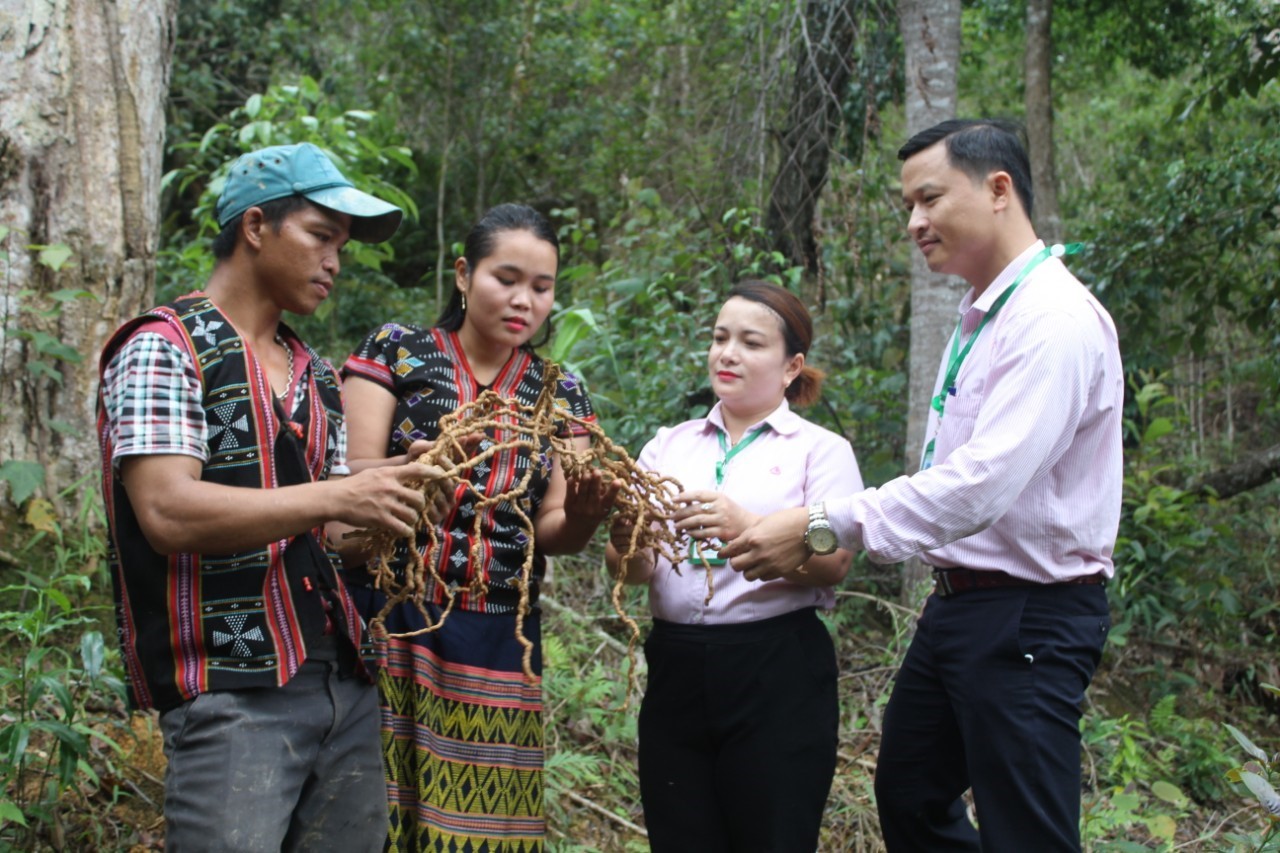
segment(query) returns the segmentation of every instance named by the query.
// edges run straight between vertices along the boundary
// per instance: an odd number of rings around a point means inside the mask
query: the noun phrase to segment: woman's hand
[[[535,520],[535,537],[542,552],[549,555],[576,553],[586,546],[600,524],[611,511],[622,484],[620,480],[612,479],[606,482],[604,473],[596,469],[591,469],[567,478],[564,467],[557,458],[553,463],[550,481]],[[590,449],[590,437],[584,435],[573,438],[573,449],[579,453]]]
[[[610,536],[605,555],[606,563],[611,573],[616,575],[622,555],[630,552],[632,537],[635,533],[635,523],[633,519],[617,515],[610,526]],[[655,565],[655,555],[652,547],[646,547],[632,555],[624,568],[624,583],[635,584],[647,582],[652,575]]]
[[[723,493],[711,491],[692,491],[679,493],[674,500],[684,505],[673,515],[676,529],[699,540],[717,539],[724,543],[728,543],[740,535],[760,518],[744,509]]]
[[[613,518],[610,528],[609,544],[620,554],[626,553],[631,546],[632,538],[635,532],[635,524],[634,519],[618,515]]]
[[[588,524],[593,532],[609,514],[621,487],[621,481],[615,478],[606,481],[602,472],[597,469],[591,469],[582,475],[566,479],[565,509],[566,517],[575,523]]]

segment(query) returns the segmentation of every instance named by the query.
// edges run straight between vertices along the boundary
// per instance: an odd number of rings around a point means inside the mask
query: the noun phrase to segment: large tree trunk
[[[786,123],[779,136],[779,168],[772,186],[766,222],[775,246],[789,261],[815,275],[819,270],[819,254],[813,228],[817,202],[827,179],[831,151],[842,126],[842,105],[853,69],[852,52],[857,32],[854,20],[855,0],[807,0],[795,52],[796,68]]]
[[[1053,46],[1051,31],[1053,0],[1027,0],[1024,97],[1029,151],[1034,197],[1033,221],[1039,236],[1049,242],[1062,240],[1062,225],[1057,193],[1057,182],[1053,136],[1052,72]]]
[[[905,54],[906,112],[908,136],[955,116],[961,33],[961,0],[899,0],[899,19]],[[956,305],[963,290],[962,283],[930,271],[922,254],[912,249],[912,271],[906,471],[914,472],[918,467],[932,394],[941,354],[956,321]],[[909,597],[925,575],[922,562],[912,559],[904,569],[904,595]]]
[[[0,0],[0,225],[9,230],[0,259],[0,321],[0,460],[28,460],[43,465],[47,496],[97,469],[98,454],[93,427],[97,352],[118,321],[137,312],[153,296],[165,106],[175,34],[177,0]],[[58,270],[28,246],[60,245],[71,253]],[[87,291],[93,297],[60,302],[51,295],[66,291]],[[37,312],[59,304],[64,307],[46,317]]]

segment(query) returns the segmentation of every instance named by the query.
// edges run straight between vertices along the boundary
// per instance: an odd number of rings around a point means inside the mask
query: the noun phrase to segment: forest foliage
[[[351,246],[335,298],[297,327],[336,362],[372,328],[387,320],[432,323],[452,284],[451,265],[468,226],[488,205],[517,199],[540,207],[559,228],[564,249],[549,354],[585,378],[607,433],[635,454],[658,427],[704,413],[712,401],[705,374],[706,331],[727,288],[745,276],[771,278],[795,290],[813,308],[819,331],[811,360],[828,372],[823,400],[809,416],[851,439],[869,486],[903,472],[910,276],[895,152],[904,137],[902,55],[893,7],[884,0],[790,3],[767,0],[580,0],[571,4],[531,0],[372,0],[362,5],[321,0],[215,0],[182,5],[169,108],[160,299],[200,286],[211,268],[212,204],[231,156],[267,144],[311,140],[330,151],[359,185],[405,206],[407,223],[387,246]],[[1241,799],[1278,770],[1245,735],[1280,744],[1276,703],[1280,489],[1274,481],[1231,496],[1196,489],[1197,477],[1280,445],[1280,83],[1280,33],[1274,0],[1060,1],[1054,6],[1056,143],[1065,235],[1089,246],[1070,265],[1116,317],[1128,376],[1124,510],[1111,595],[1116,625],[1086,720],[1085,838],[1091,849],[1279,849],[1273,821]],[[634,776],[634,713],[619,713],[620,666],[598,549],[558,563],[548,602],[549,800],[558,849],[644,850]],[[71,651],[0,671],[0,688],[12,695],[16,678],[34,724],[46,695],[58,699],[45,730],[63,746],[47,750],[56,797],[93,787],[75,776],[82,765],[98,783],[119,752],[90,750],[82,715],[110,685],[88,605],[71,594],[102,576],[77,565],[90,533],[45,521],[33,550],[59,543],[42,586],[4,589],[49,615],[24,634],[38,650],[55,622],[75,633]],[[840,767],[823,842],[839,850],[876,835],[869,781],[880,710],[910,622],[895,570],[859,560],[830,620],[845,671]],[[766,223],[799,56],[824,34],[806,25],[822,5],[841,5],[856,22],[833,153],[815,214],[819,268],[807,271],[779,251]],[[1022,113],[1022,1],[972,0],[964,5],[960,113],[1018,118]],[[0,746],[12,758],[0,820],[57,823],[57,811],[16,778],[36,728],[9,728],[0,727]],[[57,691],[50,673],[75,672],[82,691]],[[18,625],[23,612],[7,600],[0,617]]]

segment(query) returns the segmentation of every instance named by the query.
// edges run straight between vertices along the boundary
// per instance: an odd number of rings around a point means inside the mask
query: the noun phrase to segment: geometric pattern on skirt
[[[544,740],[540,677],[529,684],[518,660],[521,648],[514,639],[514,617],[454,610],[441,629],[430,634],[380,643],[379,695],[381,700],[383,753],[387,768],[390,821],[387,849],[399,853],[542,853],[546,827],[543,800]],[[536,610],[526,618],[526,633],[536,618]],[[476,665],[475,655],[487,656],[486,666]]]

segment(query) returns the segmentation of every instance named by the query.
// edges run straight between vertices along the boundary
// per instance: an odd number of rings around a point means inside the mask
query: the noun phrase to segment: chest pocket
[[[958,396],[948,398],[938,432],[938,444],[948,449],[953,449],[967,443],[972,436],[974,426],[982,404],[982,398],[978,396]]]

